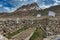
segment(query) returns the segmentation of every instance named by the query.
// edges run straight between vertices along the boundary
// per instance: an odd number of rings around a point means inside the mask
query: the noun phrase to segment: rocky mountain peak
[[[16,11],[26,11],[35,9],[38,10],[40,9],[37,3],[34,3],[30,4],[24,5],[17,9]]]

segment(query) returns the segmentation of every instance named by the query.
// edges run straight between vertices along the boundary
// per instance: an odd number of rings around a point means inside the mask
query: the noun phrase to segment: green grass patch
[[[44,37],[42,38],[46,37],[46,35],[42,30],[37,28],[34,33],[30,39],[31,40],[36,40],[38,38]]]
[[[7,37],[9,39],[13,38],[11,37],[15,35],[16,35],[21,32],[27,29],[28,29],[28,27],[24,27],[12,33],[9,33]]]

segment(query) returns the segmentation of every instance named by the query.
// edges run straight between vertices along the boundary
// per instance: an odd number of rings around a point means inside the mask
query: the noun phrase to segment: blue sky
[[[34,2],[38,2],[36,3],[40,6],[39,7],[43,9],[51,7],[51,6],[60,5],[60,0],[0,0],[0,12],[12,12],[23,5],[30,4]]]

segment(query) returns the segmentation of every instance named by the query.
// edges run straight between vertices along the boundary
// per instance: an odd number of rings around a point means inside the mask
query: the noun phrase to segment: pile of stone
[[[8,20],[4,21],[0,21],[0,33],[5,35],[9,33],[11,33],[17,30],[18,27],[19,29],[19,24],[16,23],[16,20]]]
[[[60,34],[60,23],[59,19],[55,18],[49,18],[48,20],[48,24],[46,28],[48,34],[46,35],[51,35],[49,36],[54,35]]]

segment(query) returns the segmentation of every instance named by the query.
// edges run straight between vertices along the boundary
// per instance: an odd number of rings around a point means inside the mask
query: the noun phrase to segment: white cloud
[[[11,8],[11,11],[9,12],[13,12],[17,9],[15,8]]]
[[[60,1],[56,0],[53,1],[55,1],[54,5],[60,5],[57,3],[60,3]]]
[[[27,1],[25,0],[19,0],[22,1]]]
[[[58,5],[58,3],[54,3],[54,5]]]
[[[57,2],[60,3],[60,1]]]
[[[13,12],[17,9],[15,8],[3,7],[7,12]]]
[[[24,0],[22,1],[26,1],[28,0]]]
[[[4,5],[0,4],[0,8],[1,7]]]
[[[57,3],[60,1],[57,0],[53,0]]]
[[[11,11],[9,7],[3,7],[5,10],[10,11]]]
[[[22,1],[24,0],[19,0]]]
[[[48,6],[45,5],[40,6],[41,9],[49,8],[51,5],[46,5]]]
[[[53,1],[60,2],[59,0],[55,0]]]
[[[36,2],[37,2],[37,0],[33,1]]]
[[[53,0],[57,2],[59,1],[57,0]]]
[[[38,6],[42,9],[48,8],[52,6],[59,5],[58,3],[60,3],[60,1],[56,0],[53,0],[56,2],[53,4],[49,5],[45,5],[44,0],[41,5]]]

